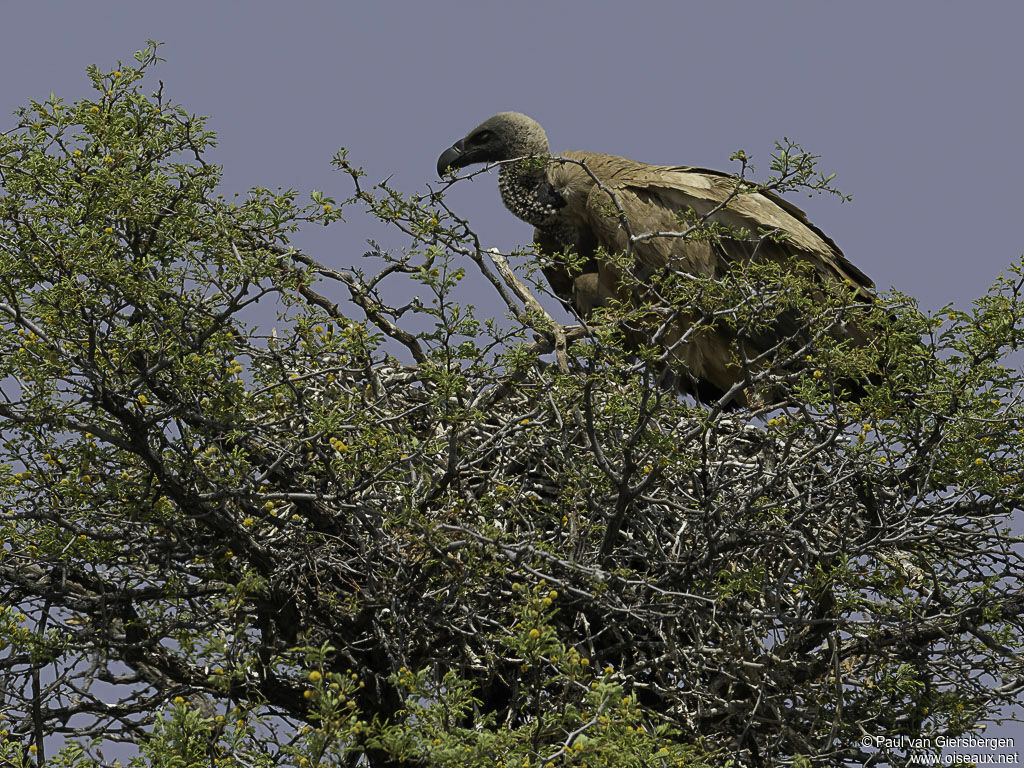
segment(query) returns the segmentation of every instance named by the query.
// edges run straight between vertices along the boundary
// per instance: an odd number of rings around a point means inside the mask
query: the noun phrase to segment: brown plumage
[[[651,165],[612,155],[568,151],[547,162],[526,160],[501,165],[498,183],[504,203],[514,215],[534,225],[537,248],[553,262],[544,271],[555,293],[585,318],[613,298],[633,307],[651,303],[642,283],[669,268],[678,273],[717,278],[733,265],[753,259],[789,266],[799,262],[808,265],[823,285],[843,286],[856,300],[872,301],[872,281],[846,259],[835,243],[809,221],[800,209],[772,193],[743,191],[717,211],[713,210],[737,191],[735,176],[701,168]],[[438,173],[476,163],[549,155],[548,139],[540,125],[525,115],[508,111],[491,117],[445,151],[438,160]],[[696,334],[671,350],[671,366],[681,389],[705,396],[721,396],[744,376],[736,363],[735,334],[724,328]],[[725,236],[706,238],[656,237],[630,242],[630,235],[686,230],[679,214],[688,211],[735,232],[741,228],[754,233],[748,241]],[[754,348],[768,348],[793,327],[792,319],[777,321],[778,332],[754,340]],[[661,347],[672,347],[688,327],[688,319],[680,314],[671,330],[660,338]],[[557,257],[568,248],[576,251],[584,268],[575,275]],[[630,276],[611,258],[598,258],[599,248],[610,254],[628,252],[631,246]],[[863,331],[849,324],[840,331],[860,343],[867,340]],[[784,241],[757,237],[765,229],[785,234]],[[746,401],[742,392],[734,398],[737,405]],[[643,340],[635,330],[631,339],[635,344]]]

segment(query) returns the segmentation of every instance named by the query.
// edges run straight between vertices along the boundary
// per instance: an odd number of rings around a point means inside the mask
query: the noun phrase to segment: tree
[[[842,765],[898,762],[913,748],[898,738],[965,734],[1016,701],[1022,677],[1020,542],[1007,528],[1021,496],[1020,374],[1002,365],[1021,339],[1020,265],[970,308],[926,315],[899,294],[868,309],[816,294],[809,277],[752,267],[717,281],[666,277],[660,295],[697,317],[694,329],[729,322],[741,338],[788,310],[808,319],[769,359],[747,361],[749,390],[788,394],[786,405],[734,411],[686,400],[656,386],[657,350],[628,348],[614,307],[601,322],[560,324],[544,308],[552,306],[445,205],[443,190],[408,196],[383,183],[368,187],[343,152],[335,160],[355,190],[344,200],[256,188],[234,201],[218,195],[219,169],[203,159],[214,138],[201,119],[143,87],[158,59],[153,43],[130,66],[88,71],[98,96],[67,105],[55,97],[30,104],[0,141],[0,363],[3,470],[0,479],[4,760],[86,766],[114,741],[138,745],[140,765],[440,765],[481,766]],[[373,270],[330,268],[288,244],[301,224],[335,225],[361,208],[408,239],[401,252],[372,248]],[[775,158],[775,189],[823,189],[811,155],[787,146]],[[460,297],[467,269],[479,270],[506,309],[504,317],[484,317]],[[853,313],[883,330],[884,345],[852,349],[829,330]],[[851,403],[841,388],[885,362],[886,376]],[[272,334],[254,322],[253,307],[275,303],[281,313]],[[394,284],[415,286],[423,297],[394,307]],[[512,255],[533,271],[536,255]]]

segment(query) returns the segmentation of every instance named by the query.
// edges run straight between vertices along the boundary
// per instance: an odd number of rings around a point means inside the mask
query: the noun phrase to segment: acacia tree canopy
[[[537,256],[490,252],[436,191],[408,196],[384,183],[370,186],[342,152],[335,161],[352,191],[346,199],[256,188],[232,200],[219,196],[219,169],[204,159],[214,140],[203,119],[168,101],[146,79],[158,59],[153,43],[129,66],[89,71],[94,99],[32,102],[0,141],[0,586],[1,758],[13,764],[87,765],[117,740],[134,744],[144,765],[417,765],[502,766],[860,765],[904,760],[903,742],[871,745],[863,737],[956,737],[997,716],[1024,689],[1020,539],[1009,530],[1022,491],[1021,376],[1006,360],[1022,339],[1021,270],[1017,264],[969,309],[924,314],[904,295],[855,309],[841,296],[823,296],[807,275],[751,265],[718,281],[666,274],[657,289],[670,316],[637,311],[630,321],[660,324],[682,308],[694,318],[691,333],[729,323],[740,340],[787,311],[807,321],[768,357],[747,361],[747,387],[787,403],[732,411],[679,397],[657,384],[660,351],[623,343],[623,306],[587,323],[559,323],[533,275]],[[300,225],[344,225],[341,214],[374,218],[407,242],[329,265],[289,245]],[[829,189],[812,156],[789,144],[774,159],[773,190]],[[855,349],[829,330],[852,316],[881,328],[877,345]],[[484,276],[501,312],[467,305],[462,280],[471,269]],[[255,321],[257,305],[279,313],[272,334]],[[856,401],[843,389],[882,369]],[[697,221],[693,237],[731,236]],[[396,307],[397,286],[420,297]]]

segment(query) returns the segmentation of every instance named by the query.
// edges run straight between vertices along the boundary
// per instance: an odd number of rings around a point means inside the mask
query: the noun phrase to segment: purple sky
[[[88,94],[85,65],[113,66],[154,38],[166,42],[156,76],[164,81],[166,96],[211,119],[220,141],[213,159],[225,166],[225,191],[242,191],[252,185],[321,189],[342,199],[351,187],[328,163],[342,145],[375,181],[391,175],[394,186],[412,193],[434,179],[438,153],[479,121],[502,109],[526,112],[545,125],[554,151],[570,148],[618,154],[649,162],[730,169],[729,154],[743,147],[763,172],[774,140],[788,135],[819,155],[853,202],[792,197],[883,290],[894,286],[919,298],[925,308],[969,304],[1024,250],[1023,213],[1024,60],[1021,55],[1023,3],[825,2],[520,2],[195,2],[7,2],[0,34],[0,131],[14,124],[10,112],[30,98],[44,99],[51,91],[70,101]],[[489,245],[509,248],[528,241],[532,230],[501,208],[494,175],[458,185],[448,199]],[[323,262],[342,268],[355,264],[365,238],[381,236],[382,229],[354,214],[348,224],[310,232],[296,241]]]
[[[621,154],[649,162],[729,169],[730,152],[743,147],[765,171],[773,140],[788,135],[819,155],[854,201],[841,205],[832,198],[793,198],[882,289],[893,286],[918,297],[926,308],[969,303],[1024,249],[1017,227],[1024,216],[1024,156],[1017,146],[1024,132],[1021,44],[1024,5],[1008,3],[861,2],[857,3],[673,2],[647,3],[453,3],[177,2],[6,3],[0,42],[0,113],[6,115],[29,97],[43,98],[52,91],[69,99],[86,94],[85,66],[129,58],[149,37],[164,41],[165,63],[156,70],[170,97],[209,116],[221,142],[214,158],[225,166],[226,185],[234,191],[256,184],[348,193],[350,187],[327,162],[340,145],[377,180],[393,174],[394,184],[411,193],[434,179],[435,158],[450,142],[493,112],[512,109],[529,113],[545,125],[555,151],[570,148]],[[527,241],[532,230],[503,211],[493,176],[457,186],[450,199],[491,246],[508,247]],[[325,263],[352,265],[364,238],[381,232],[356,216],[351,226],[312,233],[300,241]]]

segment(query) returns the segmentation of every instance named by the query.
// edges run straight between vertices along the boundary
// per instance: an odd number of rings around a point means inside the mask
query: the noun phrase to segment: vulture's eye
[[[486,143],[493,137],[493,132],[489,130],[484,130],[479,132],[478,132],[469,137],[468,143],[475,145]]]

